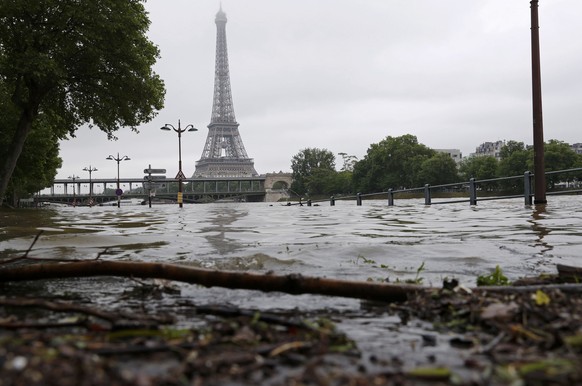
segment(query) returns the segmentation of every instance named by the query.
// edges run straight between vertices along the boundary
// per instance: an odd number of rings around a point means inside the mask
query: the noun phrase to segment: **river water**
[[[335,207],[323,202],[318,206],[285,206],[278,203],[233,203],[186,205],[181,210],[177,205],[104,207],[71,207],[0,211],[0,259],[22,255],[31,245],[39,230],[43,233],[28,255],[37,258],[90,259],[100,254],[102,259],[176,263],[207,268],[281,274],[298,273],[304,275],[353,280],[401,280],[421,278],[424,285],[440,286],[443,278],[455,278],[467,286],[474,286],[477,275],[486,274],[499,265],[510,280],[555,271],[555,263],[580,265],[582,250],[582,196],[550,197],[547,206],[525,207],[522,200],[487,201],[471,208],[467,203],[425,206],[421,200],[399,200],[392,208],[384,201],[365,201],[361,207],[352,202],[337,201]],[[194,299],[199,303],[226,303],[241,307],[311,311],[326,310],[353,313],[354,317],[343,322],[343,326],[365,340],[369,346],[390,343],[378,339],[394,321],[388,317],[362,321],[357,315],[361,305],[358,300],[306,295],[298,296],[183,285],[180,297]],[[115,294],[112,286],[99,284],[90,289],[92,298],[106,302]],[[68,280],[43,289],[49,293],[80,291],[79,286]]]

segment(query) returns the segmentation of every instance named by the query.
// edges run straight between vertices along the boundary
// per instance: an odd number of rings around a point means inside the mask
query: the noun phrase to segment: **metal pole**
[[[178,120],[178,127],[177,129],[173,126],[171,124],[167,124],[159,129],[169,131],[173,130],[178,133],[179,155],[179,169],[177,177],[178,183],[179,184],[178,189],[178,195],[177,200],[180,208],[184,207],[183,206],[183,190],[182,186],[183,176],[182,168],[181,151],[181,134],[186,131],[198,131],[194,126],[190,124],[182,129],[180,120]]]
[[[177,133],[178,131],[179,153],[179,166],[178,185],[179,183],[178,190],[178,200],[179,208],[183,208],[183,201],[182,180],[182,170],[181,149],[181,134],[183,131],[180,127],[180,119],[178,122],[178,128]]]
[[[93,204],[93,189],[92,176],[92,172],[96,171],[99,169],[92,167],[90,164],[89,167],[87,167],[83,168],[84,171],[88,171],[89,173],[89,200],[88,202],[90,208]]]
[[[532,205],[531,184],[531,180],[532,176],[530,171],[526,171],[524,174],[524,195],[525,205],[527,206]]]
[[[533,110],[533,134],[535,191],[534,204],[543,204],[547,203],[546,196],[546,184],[544,158],[543,122],[542,111],[541,78],[540,58],[539,37],[538,4],[538,0],[531,0],[531,40],[532,62],[532,88]]]
[[[109,160],[113,160],[117,162],[117,187],[116,191],[117,199],[117,205],[119,209],[120,207],[120,201],[121,197],[120,190],[120,162],[126,160],[130,160],[129,156],[120,157],[118,152],[117,154],[117,158],[113,157],[115,156],[110,155],[105,159]],[[131,186],[130,184],[130,188],[131,190]]]
[[[470,178],[469,184],[469,188],[470,192],[469,191],[470,198],[469,196],[470,205],[477,205],[477,196],[476,187],[475,178]]]
[[[116,159],[117,163],[117,188],[116,192],[117,198],[117,205],[119,209],[120,207],[120,198],[121,196],[118,192],[120,188],[120,162],[121,160],[118,152],[118,155]]]
[[[430,184],[425,184],[424,189],[425,206],[426,205],[431,205],[431,199]]]

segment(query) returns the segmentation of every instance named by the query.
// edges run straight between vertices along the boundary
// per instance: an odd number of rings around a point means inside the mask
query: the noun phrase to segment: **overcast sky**
[[[222,7],[228,18],[226,27],[232,92],[235,112],[244,145],[258,172],[290,171],[290,159],[304,148],[316,147],[363,157],[370,145],[388,136],[415,135],[421,143],[433,148],[457,148],[466,156],[485,141],[516,140],[532,144],[530,5],[529,0],[222,0]],[[217,0],[150,0],[145,4],[151,18],[150,39],[161,49],[161,57],[154,70],[164,79],[167,91],[164,108],[152,122],[142,125],[139,135],[121,127],[118,141],[108,141],[106,135],[97,129],[80,128],[77,137],[61,143],[62,168],[58,171],[58,179],[74,175],[89,178],[82,168],[90,165],[98,169],[93,178],[116,178],[116,162],[104,159],[109,155],[127,155],[132,159],[121,163],[121,177],[140,177],[147,166],[167,169],[167,177],[177,174],[178,140],[176,133],[158,130],[166,123],[192,124],[200,130],[182,135],[183,172],[190,178],[201,155],[208,132],[212,106],[216,33],[214,18],[221,3]],[[582,142],[582,0],[541,0],[539,9],[544,126],[544,140],[557,139],[571,143]]]

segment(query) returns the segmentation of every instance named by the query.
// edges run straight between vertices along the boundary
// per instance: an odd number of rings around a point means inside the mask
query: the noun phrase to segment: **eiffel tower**
[[[201,158],[196,163],[194,178],[199,177],[207,178],[218,177],[249,177],[258,175],[254,167],[254,161],[247,154],[240,135],[235,117],[232,99],[229,70],[226,36],[226,28],[227,18],[221,7],[215,18],[217,29],[214,93],[211,121],[208,127],[209,131]]]

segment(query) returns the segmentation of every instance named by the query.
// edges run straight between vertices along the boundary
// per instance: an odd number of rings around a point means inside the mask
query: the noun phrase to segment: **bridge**
[[[122,193],[121,198],[126,199],[137,198],[146,201],[152,195],[156,201],[165,202],[177,202],[177,179],[169,179],[152,175],[149,182],[146,177],[140,178],[112,178],[108,179],[94,178],[56,179],[50,187],[42,191],[35,197],[37,201],[57,203],[64,203],[72,205],[102,205],[116,201],[118,186]],[[252,177],[235,177],[195,178],[183,179],[183,203],[204,203],[220,201],[261,202],[274,202],[288,197],[288,190],[291,184],[291,174],[281,172]]]

